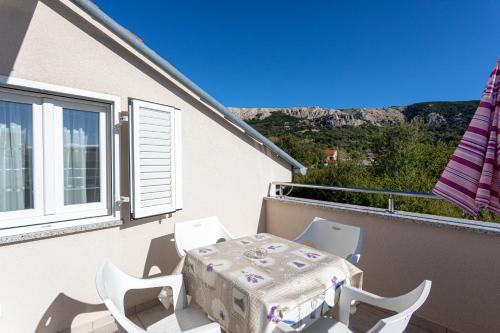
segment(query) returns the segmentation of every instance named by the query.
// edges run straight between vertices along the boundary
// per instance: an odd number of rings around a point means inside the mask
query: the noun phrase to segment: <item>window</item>
[[[2,194],[0,197],[0,212],[14,211],[34,208],[33,185],[33,114],[32,105],[28,104],[11,101],[4,101],[0,100],[0,190]]]
[[[86,112],[78,110],[68,109],[63,109],[63,133],[64,187],[64,205],[71,205],[95,202],[100,202],[100,159],[99,128],[99,114],[94,112]]]
[[[111,163],[110,159],[111,141],[111,122],[110,105],[101,103],[77,101],[8,90],[0,90],[0,228],[27,225],[108,215],[111,211],[110,182]]]
[[[132,217],[138,218],[168,213],[182,208],[182,172],[181,163],[182,159],[181,148],[181,114],[180,110],[167,106],[133,99],[131,103],[130,123],[131,153],[131,201]]]

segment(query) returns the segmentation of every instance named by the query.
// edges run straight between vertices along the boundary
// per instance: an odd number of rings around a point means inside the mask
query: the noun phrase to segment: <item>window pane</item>
[[[96,202],[100,202],[100,192],[99,129],[99,113],[68,109],[64,109],[63,115],[64,157],[64,199],[65,205],[79,204]]]
[[[5,101],[0,101],[0,212],[20,210],[33,208],[33,173],[32,130],[32,105]]]

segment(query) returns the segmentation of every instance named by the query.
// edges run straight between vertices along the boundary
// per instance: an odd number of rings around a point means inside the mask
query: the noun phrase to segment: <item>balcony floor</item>
[[[366,332],[380,319],[388,316],[388,314],[376,308],[362,304],[361,304],[358,309],[357,313],[351,317],[351,330],[357,333],[361,333]],[[128,317],[139,326],[145,328],[168,315],[170,312],[165,309],[161,304],[160,304]],[[442,327],[431,325],[421,322],[418,319],[412,318],[412,322],[405,331],[405,333],[456,333],[456,332]],[[113,322],[104,327],[93,330],[93,333],[116,333],[118,332],[116,324]]]

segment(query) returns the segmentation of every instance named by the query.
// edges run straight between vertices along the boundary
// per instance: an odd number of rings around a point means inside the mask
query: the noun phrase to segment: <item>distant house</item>
[[[338,154],[337,150],[333,149],[325,149],[324,151],[323,149],[323,154],[326,156],[324,160],[324,165],[327,166],[334,163],[336,161],[337,161]]]
[[[366,159],[362,161],[362,164],[365,166],[370,166],[374,163],[375,159],[375,155],[372,152],[368,152],[366,155]]]

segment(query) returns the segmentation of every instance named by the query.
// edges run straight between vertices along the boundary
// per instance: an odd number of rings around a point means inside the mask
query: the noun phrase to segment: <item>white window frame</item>
[[[72,225],[95,223],[121,219],[120,210],[116,203],[120,201],[120,144],[119,131],[114,130],[120,124],[119,115],[121,108],[121,98],[117,96],[16,78],[0,75],[0,96],[15,102],[26,103],[30,101],[37,105],[33,110],[33,164],[37,164],[33,171],[34,201],[34,208],[9,212],[0,212],[0,230],[10,228],[31,226],[72,221]],[[43,112],[44,107],[47,110],[67,107],[87,111],[100,112],[100,140],[104,140],[106,149],[100,149],[101,177],[101,202],[88,204],[62,206],[53,204],[59,202],[64,205],[64,177],[59,178],[56,192],[47,191],[51,187],[35,185],[36,181],[53,181],[59,173],[63,174],[62,155],[62,134],[45,130],[39,131],[45,125],[60,121],[62,126],[62,112]],[[56,161],[51,161],[44,158],[44,148],[46,141],[61,142],[61,148],[59,153],[54,153],[54,157],[60,155],[61,163],[59,172],[54,166]],[[52,195],[61,197],[55,201],[45,200]],[[105,157],[103,151],[108,151]]]
[[[43,166],[43,134],[41,130],[43,121],[42,114],[42,104],[41,99],[31,96],[26,96],[19,94],[6,93],[6,92],[0,89],[0,99],[5,101],[32,105],[32,139],[33,137],[32,149],[33,157],[32,155],[33,168],[32,172],[33,201],[34,205],[33,208],[28,209],[0,212],[0,226],[2,226],[3,222],[2,220],[8,220],[19,221],[19,219],[27,217],[33,217],[43,215],[43,203],[44,197],[43,186],[40,186],[39,182],[43,180],[44,167]],[[10,225],[10,223],[6,221],[6,225]]]
[[[59,129],[63,129],[63,113],[65,108],[74,109],[87,112],[95,112],[99,114],[99,145],[100,149],[99,153],[100,175],[100,202],[91,203],[68,205],[64,205],[64,177],[55,177],[56,184],[55,189],[56,206],[55,209],[55,215],[68,214],[76,218],[82,218],[92,216],[100,216],[108,214],[109,200],[107,195],[108,191],[107,170],[109,164],[108,153],[109,147],[107,138],[110,132],[107,116],[109,113],[108,108],[101,105],[95,105],[87,102],[83,103],[58,101],[54,106],[54,127],[57,128],[53,147],[57,147],[57,151],[53,152],[56,174],[64,175],[63,146],[63,133]]]

